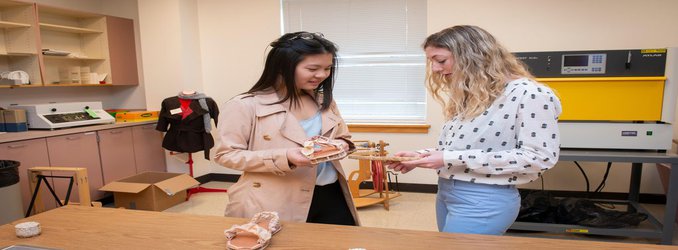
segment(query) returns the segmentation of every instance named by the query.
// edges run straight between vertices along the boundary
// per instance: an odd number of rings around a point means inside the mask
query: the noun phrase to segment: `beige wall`
[[[181,90],[190,89],[206,93],[221,105],[234,95],[246,91],[257,79],[263,64],[264,50],[269,42],[280,35],[279,1],[273,0],[258,1],[238,0],[223,1],[217,0],[141,0],[139,4],[143,58],[146,73],[144,79],[147,83],[147,105],[149,109],[159,109],[161,101],[167,97],[175,95]],[[210,173],[239,173],[227,169],[204,159],[202,153],[194,155],[194,176],[200,176]],[[187,155],[167,156],[168,170],[172,172],[188,172],[185,163]]]
[[[512,51],[612,49],[647,48],[678,46],[678,14],[678,2],[673,0],[650,0],[646,1],[628,0],[598,0],[594,1],[580,0],[559,1],[555,0],[516,0],[512,1],[490,0],[456,0],[452,1],[440,0],[429,0],[429,16],[428,31],[434,32],[451,25],[460,24],[471,24],[480,26],[492,33]]]
[[[107,107],[159,109],[161,100],[184,89],[192,89],[205,92],[221,104],[233,96],[248,89],[257,79],[262,70],[267,44],[280,35],[280,0],[140,0],[135,7],[136,0],[115,1],[63,0],[39,0],[53,5],[132,18],[138,22],[140,68],[142,85],[138,87],[101,90],[70,88],[30,91],[20,90],[7,94],[8,90],[0,90],[0,105],[26,100],[33,101],[49,101],[102,99]],[[673,47],[678,46],[678,17],[674,12],[678,9],[678,1],[668,0],[633,1],[629,0],[567,1],[545,0],[517,0],[513,1],[491,0],[428,0],[428,32],[432,33],[446,27],[458,24],[474,24],[489,30],[512,51],[567,50]],[[354,139],[387,140],[390,152],[431,147],[436,140],[443,122],[439,105],[429,98],[426,122],[432,125],[429,134],[394,134],[354,133]],[[581,190],[585,188],[583,178],[571,162],[563,162],[545,175],[546,187],[550,189]],[[626,192],[629,178],[628,164],[614,164],[605,192]],[[416,170],[398,178],[405,183],[436,183],[434,171]],[[196,157],[196,177],[212,172],[235,173],[206,160],[200,154]],[[655,170],[651,168],[644,168],[642,192],[661,193]],[[594,189],[600,180],[604,169],[603,164],[583,163]],[[185,172],[184,155],[168,157],[170,171]],[[343,160],[347,172],[357,168],[357,161]]]
[[[201,52],[203,56],[203,73],[205,92],[216,100],[221,105],[234,96],[248,90],[260,76],[263,67],[267,45],[280,35],[280,0],[260,0],[256,1],[242,0],[201,0],[198,4]],[[239,173],[238,171],[230,170],[211,162],[209,170],[216,173]]]
[[[456,0],[428,0],[428,32],[432,33],[446,27],[457,24],[474,24],[485,28],[494,34],[512,51],[568,50],[642,48],[678,46],[678,16],[670,12],[678,9],[678,1],[664,0],[636,1],[605,0],[595,1],[550,1],[527,0],[510,1],[492,0],[476,1]],[[196,2],[197,6],[203,83],[201,88],[221,104],[234,95],[248,89],[258,77],[262,68],[266,45],[279,35],[280,15],[278,0],[255,1],[238,0],[234,1],[202,0]],[[353,138],[388,141],[390,152],[431,147],[436,140],[443,122],[439,105],[429,98],[426,122],[432,125],[429,134],[393,134],[355,133]],[[546,188],[565,190],[583,190],[585,186],[583,178],[571,162],[563,162],[545,175]],[[177,74],[162,65],[175,63],[175,55],[159,53],[150,57],[144,54],[144,69],[150,74]],[[629,178],[628,164],[614,164],[605,192],[626,192]],[[145,47],[173,44],[178,37],[152,29],[142,29]],[[400,181],[406,183],[437,183],[434,171],[416,170],[408,174],[398,176]],[[661,192],[654,168],[644,168],[642,192]],[[602,164],[582,163],[589,176],[592,188],[596,187],[601,178],[604,168]],[[169,95],[182,87],[169,80],[149,85],[148,93],[164,92]],[[223,173],[234,173],[212,163],[200,162],[198,173],[218,172]],[[140,1],[140,14],[143,26],[146,15],[153,16],[167,12],[150,9],[142,12],[142,6],[151,0]],[[357,161],[343,160],[347,173],[357,168]],[[154,24],[158,27],[174,27],[176,20],[166,20],[170,25]],[[149,93],[146,98],[156,103],[160,98],[154,98]],[[174,0],[169,3],[155,3],[161,5],[173,5]],[[526,186],[536,188],[538,184]],[[147,40],[148,35],[156,37]],[[150,82],[152,78],[146,77],[146,81]],[[166,88],[176,88],[168,92]]]

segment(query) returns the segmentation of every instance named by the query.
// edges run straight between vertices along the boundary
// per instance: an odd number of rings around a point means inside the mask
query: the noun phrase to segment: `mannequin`
[[[211,98],[192,90],[183,90],[176,96],[172,96],[163,100],[156,130],[166,132],[164,137],[162,147],[173,152],[188,153],[189,157],[187,163],[189,166],[191,176],[193,177],[193,166],[192,153],[203,151],[205,159],[210,160],[209,151],[214,145],[214,140],[210,133],[211,129],[211,119],[213,119],[216,127],[218,123],[219,110],[215,101]],[[193,193],[204,192],[226,192],[226,190],[198,187],[189,190],[187,200]]]
[[[217,125],[219,112],[217,104],[213,99],[195,91],[189,90],[184,90],[176,96],[169,97],[163,100],[158,122],[156,129],[163,132],[167,132],[163,141],[163,148],[172,151],[186,153],[192,153],[204,151],[205,159],[209,160],[209,151],[214,145],[214,141],[210,132],[212,128],[210,119],[213,119],[216,126]]]

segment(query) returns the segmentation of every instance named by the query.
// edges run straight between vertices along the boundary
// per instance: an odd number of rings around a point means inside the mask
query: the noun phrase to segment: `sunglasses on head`
[[[311,40],[319,38],[324,38],[324,36],[322,33],[318,32],[312,32],[314,33],[307,32],[303,32],[301,33],[296,35],[289,39],[291,40],[302,39],[307,40]]]

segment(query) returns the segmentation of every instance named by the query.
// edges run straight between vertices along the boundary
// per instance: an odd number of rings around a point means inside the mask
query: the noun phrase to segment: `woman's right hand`
[[[301,153],[301,147],[297,147],[299,148],[291,148],[287,150],[286,154],[288,162],[291,166],[306,167],[311,167],[312,165],[310,159],[308,159],[305,155]]]

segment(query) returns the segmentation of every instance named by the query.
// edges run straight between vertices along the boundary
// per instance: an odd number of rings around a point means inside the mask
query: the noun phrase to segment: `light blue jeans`
[[[475,234],[502,235],[511,225],[517,217],[520,209],[521,198],[516,187],[512,185],[491,185],[439,178],[436,205],[437,226],[440,232],[468,233]]]

